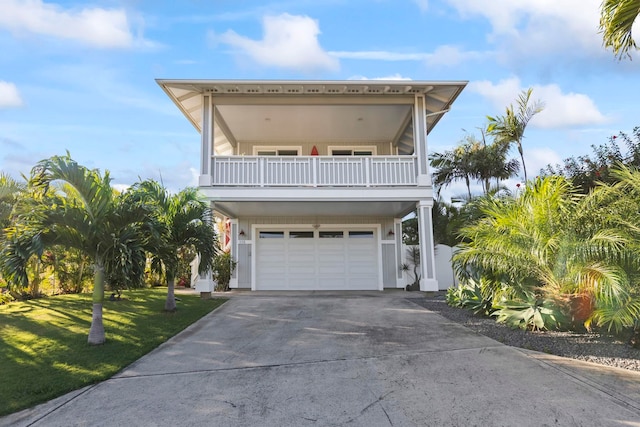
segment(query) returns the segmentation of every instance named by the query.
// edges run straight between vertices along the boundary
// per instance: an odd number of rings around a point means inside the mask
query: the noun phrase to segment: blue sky
[[[254,79],[365,79],[469,80],[469,84],[450,111],[429,136],[429,151],[440,151],[454,147],[468,132],[479,135],[478,128],[486,126],[486,115],[502,114],[522,89],[534,87],[533,97],[545,102],[546,109],[531,121],[524,140],[526,162],[531,175],[548,163],[557,163],[567,156],[591,153],[590,145],[603,143],[619,131],[628,132],[640,124],[640,55],[634,51],[634,61],[617,61],[612,53],[603,49],[598,26],[600,0],[371,0],[303,0],[289,1],[195,0],[178,2],[139,0],[98,0],[90,2],[26,0],[0,0],[0,170],[15,176],[27,174],[36,161],[69,150],[75,159],[88,167],[110,170],[115,185],[126,186],[142,178],[161,179],[173,191],[196,183],[199,154],[199,136],[155,82],[155,78]],[[634,37],[639,40],[640,28],[636,22]],[[462,186],[454,187],[449,192],[463,192]]]

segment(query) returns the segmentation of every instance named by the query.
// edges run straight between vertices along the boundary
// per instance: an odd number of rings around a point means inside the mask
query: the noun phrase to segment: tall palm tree
[[[606,48],[612,48],[615,56],[621,59],[625,56],[631,58],[629,51],[638,47],[632,36],[632,28],[640,13],[640,0],[603,0],[601,7],[600,26],[600,31],[603,35],[603,43]]]
[[[178,252],[185,247],[193,247],[199,255],[200,259],[199,269],[201,273],[208,271],[212,267],[213,259],[217,252],[216,234],[211,221],[211,212],[206,202],[201,199],[195,188],[187,188],[174,195],[169,194],[164,187],[154,180],[148,180],[134,185],[131,195],[153,205],[155,209],[155,215],[163,227],[157,243],[151,245],[152,265],[157,270],[164,269],[168,289],[165,311],[172,311],[176,310],[174,291],[179,261]]]
[[[124,197],[112,189],[108,171],[103,176],[96,170],[91,170],[75,162],[67,152],[67,156],[56,156],[40,161],[32,170],[27,189],[28,196],[21,199],[15,224],[9,230],[6,243],[0,255],[2,269],[7,280],[25,287],[28,282],[26,265],[33,256],[41,257],[44,249],[55,245],[78,249],[92,259],[94,270],[94,283],[92,303],[92,320],[88,338],[90,344],[102,344],[106,340],[102,317],[105,282],[125,281],[129,284],[137,284],[143,280],[145,259],[145,229],[151,225],[150,211],[144,204],[126,202]],[[66,185],[57,186],[58,182]]]
[[[530,100],[533,89],[529,89],[520,93],[516,102],[516,110],[511,103],[506,109],[505,116],[487,117],[488,121],[487,133],[495,137],[497,143],[509,144],[516,143],[521,158],[525,181],[528,180],[526,165],[524,159],[522,142],[525,130],[530,120],[544,109],[544,104],[540,101],[535,101],[530,104]]]

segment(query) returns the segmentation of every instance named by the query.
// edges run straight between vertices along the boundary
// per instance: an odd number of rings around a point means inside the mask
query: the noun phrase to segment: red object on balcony
[[[316,146],[314,145],[311,151],[311,156],[318,156],[319,154]]]

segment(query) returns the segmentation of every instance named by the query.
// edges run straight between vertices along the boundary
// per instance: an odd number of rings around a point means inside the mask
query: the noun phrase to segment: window
[[[373,231],[349,231],[349,238],[373,238]]]
[[[343,234],[345,234],[341,231],[320,231],[319,233],[319,237],[322,238],[343,238]]]
[[[331,156],[372,156],[377,154],[376,147],[374,146],[357,146],[353,147],[343,146],[329,146],[328,151]]]
[[[292,238],[311,238],[315,237],[312,235],[314,235],[313,231],[292,231],[290,232],[289,233],[289,237]]]
[[[301,151],[301,147],[283,147],[261,146],[255,146],[253,149],[254,155],[259,156],[298,156]]]
[[[263,239],[276,238],[284,238],[284,232],[282,231],[260,231],[259,234],[259,238]]]

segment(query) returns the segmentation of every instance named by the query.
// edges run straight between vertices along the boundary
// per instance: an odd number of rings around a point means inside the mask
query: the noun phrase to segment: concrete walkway
[[[471,331],[417,305],[405,297],[420,295],[401,292],[348,294],[317,293],[241,294],[111,379],[25,411],[0,419],[0,425],[37,426],[329,426],[470,426],[535,426],[550,425],[573,426],[640,426],[640,374],[618,369],[611,369],[508,347]]]

